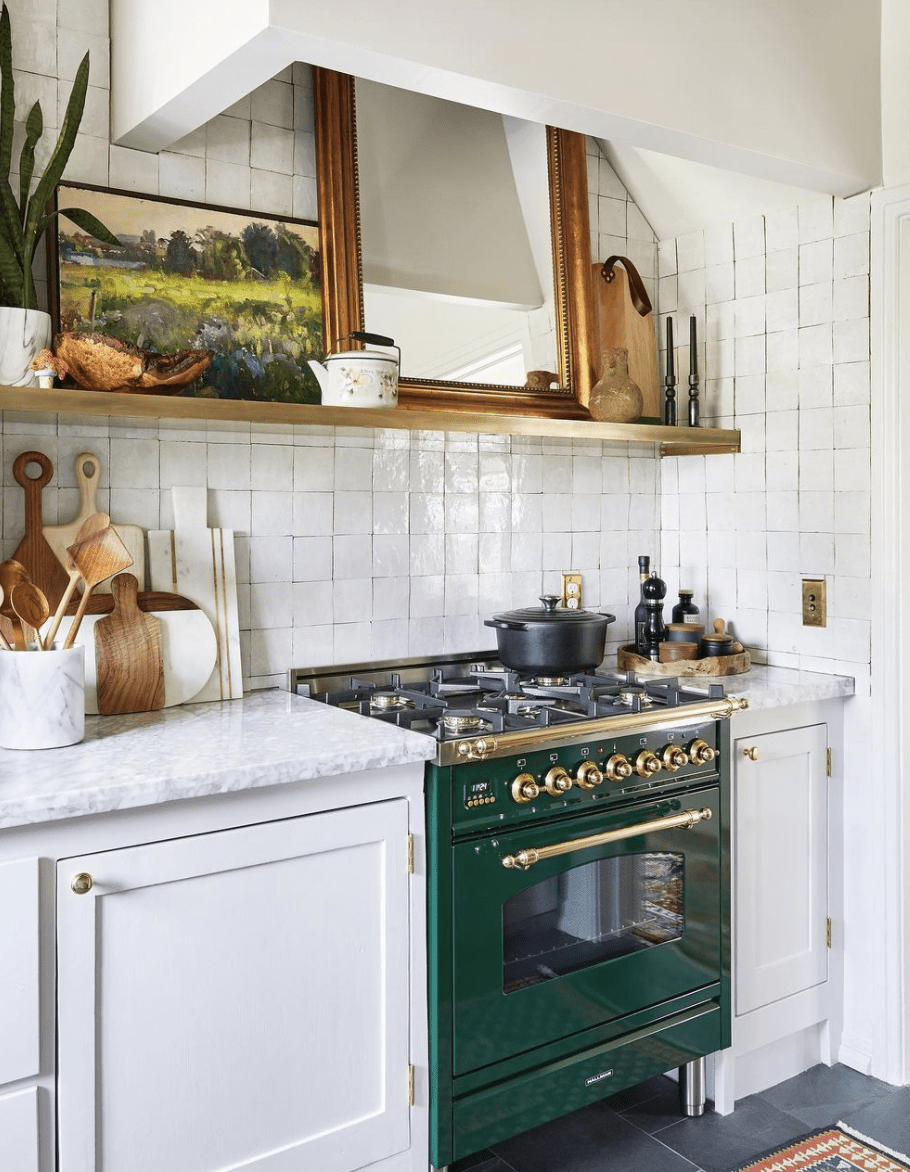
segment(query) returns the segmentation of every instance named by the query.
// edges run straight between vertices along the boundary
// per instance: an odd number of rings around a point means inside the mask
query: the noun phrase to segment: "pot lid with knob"
[[[595,623],[603,624],[615,621],[615,616],[611,614],[557,607],[561,599],[559,595],[540,595],[541,607],[525,607],[494,615],[491,620],[486,620],[486,625],[522,629],[544,623],[566,623],[574,625]]]

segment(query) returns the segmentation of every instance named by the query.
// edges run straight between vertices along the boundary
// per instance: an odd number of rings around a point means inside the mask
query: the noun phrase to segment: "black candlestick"
[[[666,425],[673,426],[677,425],[676,382],[673,343],[673,328],[672,319],[668,317],[667,322],[667,354],[666,365],[664,419]]]
[[[688,379],[689,394],[688,411],[688,426],[693,427],[699,426],[699,385],[697,359],[696,324],[696,319],[693,314],[690,318],[690,371]]]

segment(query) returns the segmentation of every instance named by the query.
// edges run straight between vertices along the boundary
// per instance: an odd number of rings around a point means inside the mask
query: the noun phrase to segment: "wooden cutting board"
[[[629,375],[642,391],[643,403],[643,418],[663,419],[663,402],[657,368],[657,344],[653,313],[642,316],[635,307],[631,298],[629,276],[619,263],[612,265],[613,280],[608,282],[601,276],[602,264],[592,264],[592,277],[595,292],[594,349],[597,379],[602,375],[602,351],[607,348],[624,347],[628,350],[628,363]]]
[[[62,566],[66,567],[66,549],[73,544],[82,525],[87,518],[98,511],[96,501],[100,472],[100,459],[91,453],[85,452],[76,457],[75,468],[81,496],[81,504],[78,514],[69,523],[43,527],[44,536]],[[137,578],[140,590],[145,586],[145,556],[144,533],[139,526],[116,523],[113,527],[133,558],[133,564],[130,572]],[[94,588],[94,593],[111,593],[111,578],[106,578]],[[82,586],[80,582],[77,588],[81,590]]]
[[[161,652],[165,695],[163,707],[168,708],[194,700],[211,675],[217,652],[215,634],[210,622],[200,609],[188,599],[168,593],[140,592],[137,596],[137,605],[141,612],[154,615],[160,625]],[[85,678],[86,714],[99,713],[94,628],[104,615],[113,612],[114,600],[111,593],[97,597],[92,594],[75,642],[85,647]],[[75,605],[75,599],[61,625],[60,638],[64,637],[70,626]]]
[[[196,697],[196,701],[229,699],[243,696],[233,530],[207,527],[206,488],[172,488],[175,522],[174,531],[149,531],[148,539],[150,584],[153,590],[171,591],[192,599],[210,620],[217,638],[218,656],[211,677]]]
[[[120,573],[111,580],[113,612],[99,618],[94,627],[96,683],[99,713],[104,715],[158,710],[165,704],[165,685],[162,654],[161,625],[157,617],[139,610],[137,603],[138,581],[131,573]]]
[[[55,611],[69,583],[69,576],[43,535],[41,494],[44,487],[53,477],[53,466],[49,458],[41,452],[29,451],[18,455],[13,466],[14,477],[25,493],[25,533],[12,557],[24,566],[32,582],[42,590],[47,598],[51,612]],[[26,470],[30,463],[37,463],[41,469],[40,475],[33,478]]]

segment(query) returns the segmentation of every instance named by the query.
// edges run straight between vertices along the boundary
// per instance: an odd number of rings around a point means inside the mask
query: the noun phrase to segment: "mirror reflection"
[[[550,383],[532,372],[557,372],[558,363],[546,128],[538,124],[359,79],[355,83],[364,313],[365,328],[393,336],[401,349],[404,377],[520,387]]]

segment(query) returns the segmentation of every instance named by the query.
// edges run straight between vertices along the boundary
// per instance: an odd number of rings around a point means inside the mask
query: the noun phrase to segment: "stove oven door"
[[[670,799],[639,804],[462,843],[454,847],[453,1000],[454,1074],[463,1074],[554,1041],[563,1039],[720,981],[722,962],[721,823],[718,789],[713,786]],[[689,829],[679,824],[685,811],[695,811],[699,818]]]

